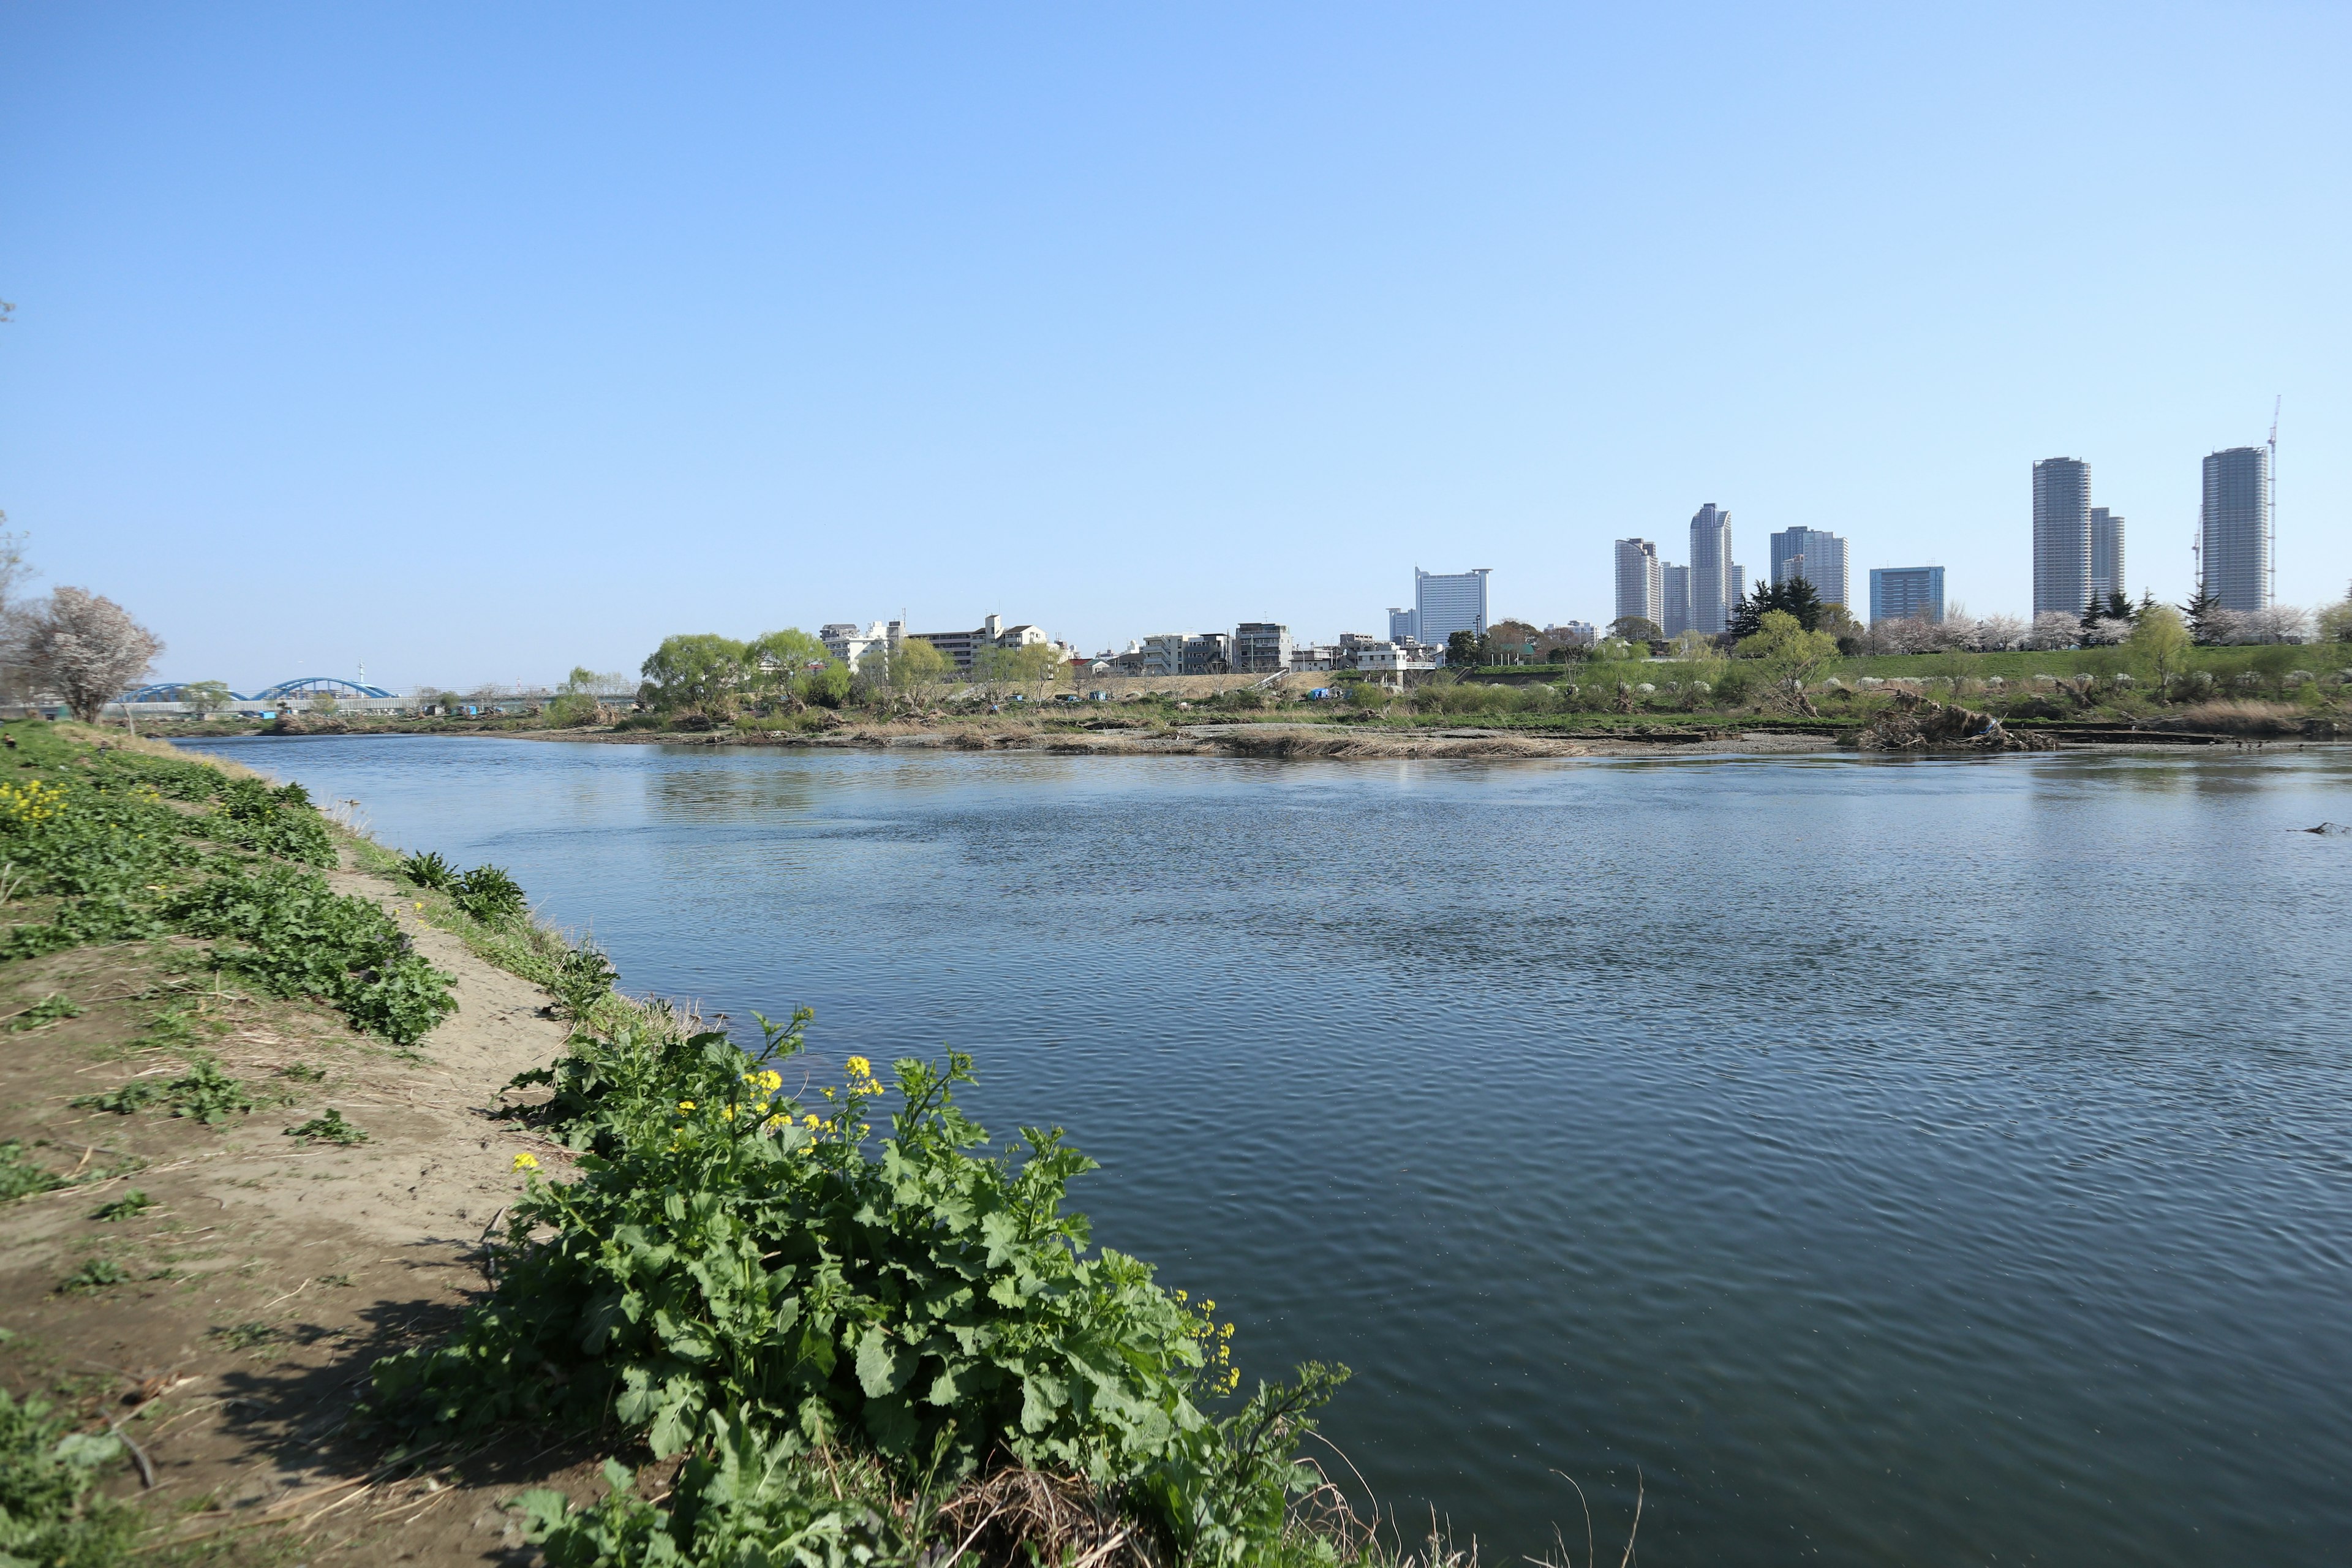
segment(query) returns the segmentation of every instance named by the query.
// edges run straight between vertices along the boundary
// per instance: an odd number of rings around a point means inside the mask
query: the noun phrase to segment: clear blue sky
[[[2092,462],[2095,500],[2129,518],[2129,581],[2183,595],[2203,454],[2262,438],[2281,393],[2281,598],[2333,600],[2352,575],[2352,344],[2346,279],[2352,274],[2352,9],[2340,5],[1744,7],[1355,4],[705,6],[0,5],[0,500],[47,576],[117,596],[168,640],[164,674],[238,684],[354,668],[395,684],[546,679],[578,662],[632,668],[661,635],[886,616],[961,627],[993,609],[1085,645],[1273,617],[1308,636],[1380,629],[1413,569],[1491,566],[1497,613],[1606,619],[1610,541],[1639,532],[1685,559],[1690,512],[1719,502],[1752,573],[1771,530],[1803,522],[1849,535],[1857,597],[1871,564],[1945,563],[1951,595],[1978,612],[2027,608],[2030,462],[2063,453]]]

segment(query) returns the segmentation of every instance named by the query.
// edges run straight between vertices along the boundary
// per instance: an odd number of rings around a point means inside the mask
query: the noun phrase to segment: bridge
[[[332,677],[307,677],[283,681],[247,695],[228,690],[227,699],[234,702],[277,701],[328,695],[373,700],[393,700],[397,694],[381,688]],[[159,682],[127,691],[116,700],[124,703],[189,701],[186,693],[191,683]]]

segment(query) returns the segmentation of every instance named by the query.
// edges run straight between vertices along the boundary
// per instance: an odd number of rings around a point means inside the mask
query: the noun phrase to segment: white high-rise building
[[[2036,461],[2032,467],[2033,525],[2033,615],[2055,611],[2079,616],[2090,604],[2093,556],[2089,465],[2070,458],[2056,458]]]
[[[1487,578],[1491,569],[1481,568],[1453,574],[1433,574],[1415,568],[1415,609],[1416,635],[1421,642],[1443,647],[1454,631],[1466,631],[1483,637],[1487,626]]]
[[[2215,451],[2203,459],[2200,558],[2202,586],[2218,599],[2221,608],[2252,613],[2271,607],[2271,508],[2268,449],[2259,446]]]
[[[2090,512],[2091,543],[2090,591],[2093,602],[2103,605],[2112,593],[2129,593],[2126,584],[2125,518],[2105,507],[2093,507]]]
[[[1690,530],[1690,606],[1692,629],[1711,635],[1726,631],[1733,605],[1730,514],[1707,502],[1693,518]]]
[[[1662,625],[1664,613],[1662,565],[1654,542],[1636,538],[1615,541],[1615,619],[1638,618]]]
[[[1795,526],[1769,535],[1772,580],[1776,587],[1800,575],[1811,584],[1821,603],[1851,608],[1846,540],[1827,531]]]

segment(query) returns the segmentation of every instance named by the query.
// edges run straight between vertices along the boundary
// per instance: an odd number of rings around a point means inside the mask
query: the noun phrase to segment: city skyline
[[[853,614],[960,626],[990,608],[1096,647],[1160,625],[1274,615],[1318,637],[1366,626],[1416,557],[1490,563],[1496,614],[1598,618],[1611,605],[1611,540],[1650,537],[1680,564],[1693,506],[1713,497],[1736,515],[1751,578],[1766,575],[1762,539],[1795,526],[1846,536],[1854,569],[1940,560],[1955,596],[1982,613],[2030,603],[2026,463],[2062,451],[2095,462],[2100,501],[2131,520],[2130,591],[2188,597],[2204,454],[2262,442],[2281,394],[2278,596],[2317,603],[2351,578],[2352,331],[2336,275],[2351,224],[2352,111],[2328,71],[2352,47],[2352,15],[2307,7],[2241,29],[2071,6],[1869,16],[1822,8],[1589,14],[1507,3],[1469,15],[1210,12],[835,14],[718,6],[692,15],[270,10],[231,4],[200,9],[16,7],[0,15],[0,173],[12,218],[0,242],[0,504],[45,576],[115,597],[166,640],[165,673],[246,681],[360,666],[392,684],[542,678],[627,662],[677,626],[812,628]],[[2021,234],[2096,232],[2100,245],[2027,253]],[[2095,376],[2021,376],[2053,353],[2102,366]],[[1738,234],[1739,265],[1675,236]],[[341,573],[358,588],[312,595],[289,585]],[[1716,113],[1661,114],[1697,86]]]

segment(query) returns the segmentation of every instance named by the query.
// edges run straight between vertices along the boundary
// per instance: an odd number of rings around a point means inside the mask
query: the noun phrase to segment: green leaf
[[[856,1365],[859,1384],[870,1401],[898,1393],[913,1372],[915,1357],[893,1342],[887,1331],[879,1325],[870,1326],[859,1342]]]

